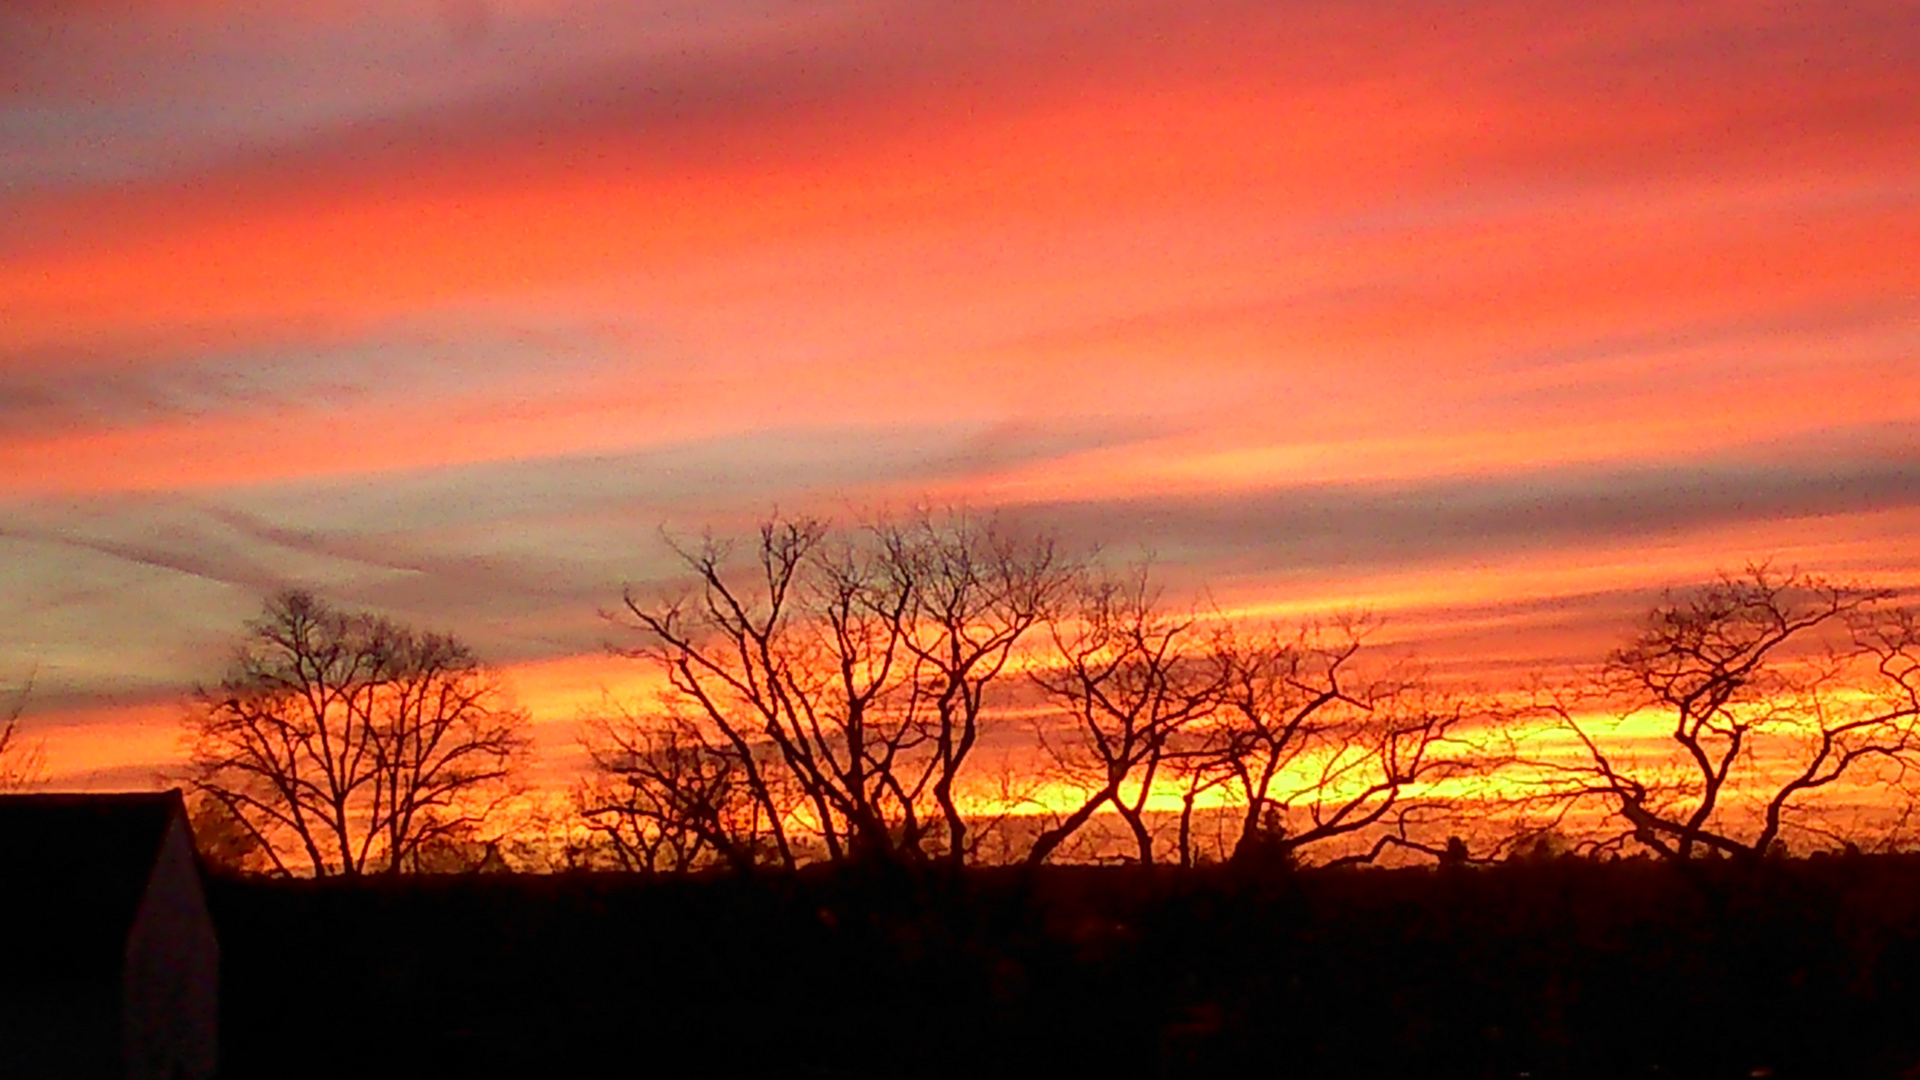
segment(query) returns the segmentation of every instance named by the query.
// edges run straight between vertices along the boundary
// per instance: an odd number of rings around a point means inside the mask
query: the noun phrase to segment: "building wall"
[[[215,1074],[218,1058],[218,945],[189,834],[182,818],[176,815],[169,825],[150,881],[129,933],[124,985],[123,1041],[126,1076],[134,1080],[201,1080]]]

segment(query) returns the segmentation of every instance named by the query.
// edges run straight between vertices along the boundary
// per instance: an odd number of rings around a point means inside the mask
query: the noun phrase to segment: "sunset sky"
[[[597,611],[671,573],[659,532],[737,531],[776,506],[852,517],[892,506],[964,504],[1130,559],[1151,551],[1174,587],[1258,615],[1372,607],[1398,646],[1490,683],[1597,654],[1659,590],[1755,559],[1900,587],[1920,586],[1920,7],[1911,0],[1842,3],[1260,2],[984,3],[504,0],[24,0],[0,11],[0,683],[34,679],[25,719],[60,786],[149,786],[177,760],[182,695],[217,675],[242,623],[286,584],[462,636],[507,670],[553,761],[568,755],[577,711],[629,676]]]

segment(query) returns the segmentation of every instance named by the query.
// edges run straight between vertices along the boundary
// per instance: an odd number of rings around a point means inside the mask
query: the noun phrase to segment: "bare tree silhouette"
[[[1432,785],[1480,773],[1489,760],[1463,733],[1478,709],[1469,699],[1430,691],[1418,671],[1397,663],[1372,672],[1356,671],[1356,658],[1374,624],[1361,616],[1287,633],[1275,628],[1252,634],[1228,625],[1217,634],[1212,649],[1222,675],[1221,708],[1208,720],[1205,749],[1184,759],[1183,768],[1225,781],[1242,812],[1232,857],[1237,861],[1293,862],[1304,847],[1371,831],[1377,834],[1366,856],[1344,855],[1340,861],[1374,858],[1389,844],[1428,849],[1408,831],[1434,817],[1439,804]]]
[[[945,854],[956,865],[967,857],[969,824],[955,797],[956,783],[987,722],[988,689],[1003,675],[1020,641],[1055,611],[1073,583],[1076,569],[1061,557],[1051,539],[1037,538],[1023,542],[986,523],[951,514],[944,523],[923,511],[904,523],[881,523],[872,534],[884,554],[883,564],[911,603],[896,613],[898,635],[912,660],[911,683],[933,746],[933,796],[946,825]]]
[[[1038,667],[1030,677],[1067,715],[1063,732],[1042,734],[1042,745],[1063,778],[1085,791],[1080,803],[1038,836],[1027,856],[1029,865],[1043,862],[1105,806],[1117,814],[1130,832],[1140,863],[1154,862],[1153,835],[1147,824],[1146,808],[1164,768],[1190,750],[1179,744],[1182,735],[1217,708],[1223,684],[1221,671],[1205,653],[1205,639],[1196,616],[1166,613],[1145,566],[1123,576],[1089,574],[1080,581],[1075,605],[1049,624],[1055,664]]]
[[[628,592],[617,620],[640,633],[643,644],[617,653],[654,664],[668,677],[663,707],[597,729],[599,773],[623,778],[642,800],[623,809],[601,802],[598,817],[649,829],[652,837],[688,835],[737,864],[744,852],[736,826],[751,821],[753,859],[791,867],[811,856],[807,844],[831,860],[964,858],[969,827],[954,790],[990,716],[988,696],[1022,639],[1044,618],[1067,578],[1051,541],[1016,542],[991,522],[923,514],[845,535],[816,518],[773,518],[763,523],[746,569],[734,565],[731,546],[713,539],[674,549],[695,580],[691,594],[650,604]]]
[[[1790,830],[1819,835],[1817,796],[1847,784],[1894,791],[1920,753],[1920,627],[1913,612],[1890,606],[1891,592],[1756,565],[1680,596],[1670,595],[1649,613],[1639,634],[1612,655],[1584,689],[1542,695],[1538,707],[1572,743],[1572,756],[1534,755],[1529,762],[1542,776],[1543,801],[1560,806],[1598,801],[1625,827],[1595,842],[1608,847],[1631,840],[1669,859],[1685,859],[1709,852],[1748,857],[1769,852]]]
[[[416,632],[381,617],[337,610],[307,592],[289,591],[270,598],[219,686],[199,689],[188,723],[192,739],[190,784],[246,829],[277,872],[327,875],[410,869],[451,844],[475,839],[506,796],[529,744],[526,715],[506,703],[498,676],[478,661],[464,644],[448,636]]]
[[[1276,626],[1254,632],[1225,619],[1206,629],[1197,617],[1164,611],[1144,569],[1125,578],[1087,578],[1078,606],[1053,625],[1056,665],[1038,669],[1032,677],[1071,719],[1062,732],[1042,732],[1042,743],[1059,774],[1084,793],[1079,803],[1039,836],[1028,861],[1041,862],[1104,808],[1121,819],[1141,863],[1154,862],[1155,846],[1148,808],[1156,786],[1180,792],[1177,851],[1182,866],[1193,864],[1196,803],[1207,792],[1223,791],[1222,810],[1236,815],[1231,858],[1241,864],[1292,864],[1303,848],[1344,838],[1372,845],[1335,861],[1371,861],[1390,845],[1439,852],[1435,835],[1448,807],[1437,785],[1481,774],[1493,761],[1466,733],[1481,710],[1471,699],[1432,691],[1405,665],[1388,665],[1363,674],[1354,667],[1371,624],[1361,617],[1287,633]]]

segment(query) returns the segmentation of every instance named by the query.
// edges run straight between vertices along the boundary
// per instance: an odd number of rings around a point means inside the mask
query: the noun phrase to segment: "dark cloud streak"
[[[200,334],[189,332],[8,352],[0,342],[0,436],[73,433],[169,421],[301,408],[351,409],[354,405],[478,394],[514,380],[561,386],[608,372],[610,342],[590,329],[504,325],[499,318],[483,318],[457,328],[435,326],[431,317],[360,333],[328,333],[303,325],[257,328],[261,340],[245,341],[248,333]]]
[[[741,508],[761,498],[760,510],[818,508],[850,521],[881,508],[814,496],[797,498],[801,477],[753,477],[758,466],[741,459],[705,462],[688,478],[664,454],[458,469],[333,491],[312,484],[282,492],[230,493],[216,503],[166,498],[125,499],[12,535],[71,545],[262,594],[303,581],[288,565],[324,567],[325,588],[342,598],[473,635],[500,661],[520,661],[593,650],[605,631],[593,613],[616,599],[624,581],[646,592],[676,579],[656,530],[745,532],[753,517]],[[1789,454],[1777,460],[1552,469],[1510,475],[1389,484],[1352,484],[1005,508],[1011,522],[1058,533],[1076,548],[1101,544],[1114,559],[1152,550],[1184,579],[1237,576],[1285,580],[1466,565],[1496,565],[1519,556],[1621,541],[1645,542],[1813,517],[1920,508],[1920,461],[1906,455],[1805,460]],[[1516,596],[1501,617],[1565,601]],[[1469,623],[1490,613],[1470,604],[1436,614]],[[89,516],[121,524],[117,537],[90,535]],[[934,477],[960,460],[933,458],[916,475]],[[476,546],[477,531],[527,544]],[[1728,551],[1729,567],[1770,551]],[[124,537],[143,517],[153,523],[141,540]],[[848,490],[852,477],[837,472],[826,489]],[[538,539],[563,526],[564,542]]]
[[[1631,539],[1641,541],[1745,524],[1920,507],[1920,460],[1913,457],[1801,458],[1797,456],[1769,462],[1736,460],[1683,465],[1569,467],[1509,475],[1375,484],[1336,484],[1262,491],[1026,506],[1019,515],[1036,526],[1050,525],[1079,540],[1120,537],[1175,563],[1301,575],[1363,569],[1409,569],[1465,560],[1496,564],[1513,554]],[[1766,552],[1729,552],[1729,562],[1764,556]]]

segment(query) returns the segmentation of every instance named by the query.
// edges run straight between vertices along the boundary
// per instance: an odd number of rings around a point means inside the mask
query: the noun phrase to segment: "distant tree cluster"
[[[1902,821],[1861,822],[1912,808],[1920,749],[1920,623],[1891,593],[1761,566],[1661,600],[1633,638],[1600,663],[1516,699],[1442,689],[1411,661],[1377,658],[1364,616],[1288,627],[1169,605],[1144,566],[1118,570],[983,518],[926,512],[843,530],[813,517],[771,517],[743,542],[709,537],[673,547],[686,578],[679,592],[626,595],[607,617],[629,635],[615,650],[662,676],[661,695],[587,720],[583,741],[592,767],[571,793],[570,820],[501,815],[527,757],[526,716],[506,703],[499,678],[460,643],[289,592],[270,601],[219,687],[201,691],[192,716],[193,778],[203,841],[228,865],[318,875],[465,867],[501,853],[549,847],[542,865],[598,865],[649,874],[796,868],[809,863],[946,866],[1093,858],[1266,867],[1373,861],[1394,850],[1454,863],[1518,852],[1645,853],[1664,858],[1753,857],[1795,846],[1890,843]],[[1013,770],[982,747],[1025,745],[1028,764]]]
[[[671,696],[653,713],[597,724],[589,749],[603,782],[581,793],[582,814],[631,869],[682,869],[709,858],[743,868],[765,864],[792,867],[810,859],[965,861],[977,838],[957,787],[994,714],[995,694],[1026,643],[1068,605],[1081,577],[1050,541],[1022,541],[963,518],[942,524],[925,515],[843,536],[812,518],[765,522],[743,566],[733,565],[731,545],[712,540],[677,551],[695,581],[688,595],[653,603],[628,593],[621,615],[642,641],[623,654],[656,666],[667,678]]]

